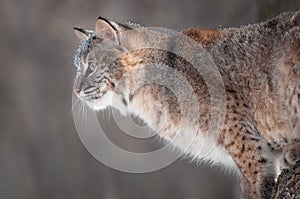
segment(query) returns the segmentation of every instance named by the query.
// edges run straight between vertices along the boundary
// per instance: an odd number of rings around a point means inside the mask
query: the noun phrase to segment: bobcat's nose
[[[81,80],[77,80],[74,82],[73,91],[77,96],[79,96],[82,89],[83,84]]]
[[[80,93],[80,89],[78,88],[74,88],[73,91],[78,97]]]
[[[78,98],[80,96],[81,88],[81,86],[74,85],[73,90],[73,91],[76,95]]]

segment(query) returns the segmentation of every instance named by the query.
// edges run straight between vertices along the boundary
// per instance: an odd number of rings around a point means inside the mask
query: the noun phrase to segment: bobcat
[[[278,169],[296,164],[300,159],[300,11],[284,13],[264,22],[235,28],[215,29],[203,29],[193,28],[184,30],[180,32],[198,43],[211,57],[221,75],[226,96],[226,102],[223,126],[219,134],[215,134],[208,129],[209,122],[216,116],[209,111],[213,108],[210,98],[210,93],[204,77],[195,70],[187,60],[180,56],[162,49],[147,48],[147,42],[164,43],[172,49],[177,44],[172,41],[172,37],[165,37],[151,33],[146,37],[134,30],[143,27],[132,23],[118,23],[99,17],[94,31],[74,27],[76,34],[82,41],[75,56],[74,64],[77,70],[77,75],[74,85],[74,93],[93,110],[102,110],[109,106],[115,106],[124,115],[133,114],[145,121],[152,130],[158,131],[160,136],[188,154],[192,154],[197,160],[207,160],[237,170],[241,179],[242,198],[262,198],[267,199],[271,197]],[[159,84],[146,84],[140,86],[148,74],[152,75],[150,63],[157,64],[156,71],[162,63],[185,76],[195,94],[199,108],[197,118],[187,114],[187,119],[181,117],[184,111],[180,109],[180,102],[171,90]],[[177,92],[186,93],[186,88],[179,83],[174,77],[170,83],[174,86]],[[188,149],[184,148],[186,136],[191,134],[196,137]],[[172,72],[156,73],[162,79],[172,76]],[[201,150],[212,145],[216,145],[212,150],[204,154]],[[178,141],[172,142],[176,134]],[[131,31],[130,35],[125,33]]]

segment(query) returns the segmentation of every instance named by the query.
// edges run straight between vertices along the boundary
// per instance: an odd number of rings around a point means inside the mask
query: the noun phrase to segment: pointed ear
[[[99,17],[96,22],[95,28],[95,32],[97,37],[103,39],[103,40],[110,39],[115,39],[117,36],[117,31],[116,27],[113,26],[111,22],[104,18],[100,17]]]
[[[88,37],[88,33],[85,29],[81,28],[77,28],[75,27],[73,28],[76,35],[79,39],[84,40]]]

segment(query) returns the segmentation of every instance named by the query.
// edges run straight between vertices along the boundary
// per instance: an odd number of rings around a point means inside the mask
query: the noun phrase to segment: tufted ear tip
[[[86,30],[82,28],[74,27],[73,28],[76,35],[79,39],[83,39],[83,40],[87,38],[88,36],[88,34]]]
[[[82,28],[77,27],[73,27],[74,30],[78,30],[79,31],[84,32],[84,29]]]
[[[99,16],[97,20],[96,19],[95,32],[97,37],[105,40],[106,39],[112,38],[116,37],[117,31],[116,27],[114,26],[112,22],[111,22],[107,19],[100,16]]]
[[[96,19],[98,20],[102,20],[109,21],[107,19],[101,16],[100,16]]]

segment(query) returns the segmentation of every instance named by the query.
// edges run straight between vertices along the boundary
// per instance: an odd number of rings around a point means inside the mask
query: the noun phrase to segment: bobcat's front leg
[[[246,125],[241,123],[240,127],[234,128],[236,129],[230,128],[228,129],[224,136],[224,143],[227,150],[235,161],[240,171],[242,185],[243,198],[260,199],[270,199],[272,195],[273,188],[275,184],[275,172],[273,155],[271,153],[266,142],[260,137],[258,135],[251,132],[252,128],[244,126]]]
[[[222,133],[223,143],[227,151],[231,155],[240,171],[243,196],[243,198],[266,199],[270,199],[272,195],[273,188],[275,184],[275,178],[276,176],[274,164],[274,157],[269,148],[266,141],[260,137],[257,131],[256,127],[249,122],[240,120],[235,121],[237,122],[231,122],[231,125],[227,125]]]
[[[241,174],[240,175],[240,179],[242,180],[240,180],[242,195],[242,199],[251,199],[251,185],[249,181],[246,177]]]

